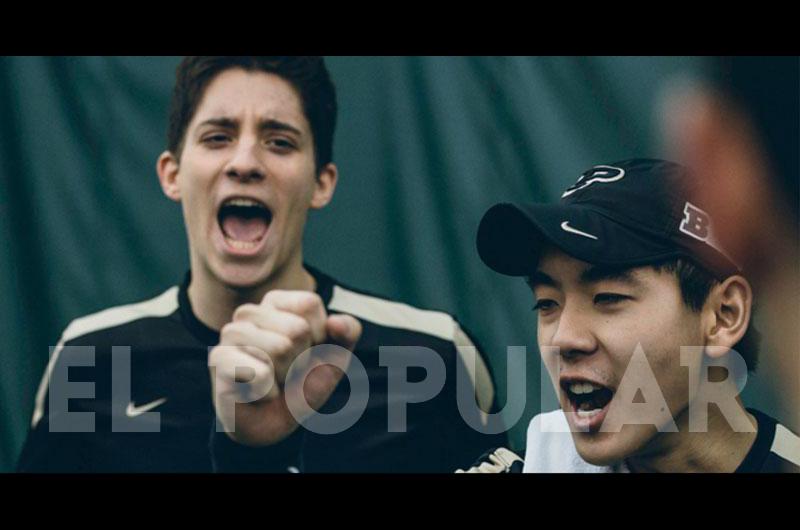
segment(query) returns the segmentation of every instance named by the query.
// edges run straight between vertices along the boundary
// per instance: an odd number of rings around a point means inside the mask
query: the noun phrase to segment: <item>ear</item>
[[[723,348],[709,348],[706,352],[712,357],[719,357],[726,354],[727,348],[731,348],[737,344],[745,334],[750,324],[753,298],[751,286],[745,278],[738,275],[734,275],[712,288],[705,305],[704,310],[710,318],[707,319],[706,337],[708,346],[717,346]]]
[[[332,199],[338,179],[338,170],[335,164],[329,163],[323,167],[316,178],[315,187],[310,206],[313,209],[320,209],[325,207]]]
[[[162,189],[165,195],[173,201],[180,202],[181,198],[180,186],[178,180],[179,164],[177,158],[169,151],[165,151],[159,157],[157,161],[157,172]]]

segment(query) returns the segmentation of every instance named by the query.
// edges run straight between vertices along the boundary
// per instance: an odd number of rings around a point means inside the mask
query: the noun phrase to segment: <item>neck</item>
[[[236,287],[224,284],[206,267],[193,264],[191,282],[188,288],[188,295],[193,311],[198,319],[211,329],[219,330],[226,324],[231,321],[234,311],[241,305],[248,303],[259,304],[268,292],[275,289],[315,291],[316,287],[314,277],[302,266],[302,259],[298,258],[295,262],[281,270],[273,273],[264,281],[254,286],[242,287]]]
[[[736,397],[737,410],[742,416],[742,421],[733,423],[740,428],[735,430],[716,405],[708,407],[708,428],[706,432],[689,432],[688,406],[676,420],[677,432],[659,433],[645,449],[626,461],[629,468],[635,472],[704,473],[733,473],[743,461],[756,439],[757,420],[745,410],[741,400]],[[745,419],[753,427],[753,432],[740,432],[746,429]]]

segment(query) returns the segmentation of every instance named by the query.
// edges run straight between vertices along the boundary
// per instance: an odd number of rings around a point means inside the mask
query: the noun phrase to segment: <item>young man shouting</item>
[[[665,161],[640,159],[598,166],[587,171],[563,195],[559,204],[499,204],[488,210],[480,225],[477,244],[481,258],[491,268],[506,275],[525,276],[536,300],[539,347],[563,410],[535,416],[529,428],[524,471],[531,472],[631,471],[636,472],[752,472],[799,471],[800,438],[762,412],[744,407],[738,395],[749,371],[756,369],[757,341],[751,322],[753,295],[746,276],[715,239],[712,220],[700,205],[692,202],[698,182],[682,167]]]
[[[189,243],[190,271],[182,284],[149,301],[111,309],[71,322],[55,349],[38,394],[31,432],[18,465],[21,471],[156,472],[212,471],[209,433],[218,471],[403,471],[448,472],[497,442],[498,437],[480,434],[461,419],[456,402],[456,374],[463,362],[456,346],[473,344],[450,315],[417,309],[350,289],[303,262],[302,240],[308,212],[325,207],[333,197],[339,174],[331,156],[337,109],[334,87],[321,57],[188,57],[179,64],[169,121],[168,148],[157,161],[157,172],[166,197],[181,204]],[[338,409],[352,393],[365,402],[363,413],[345,430],[333,434],[307,430],[286,407],[287,370],[304,349],[324,343],[340,345],[346,353],[344,369],[359,360],[368,386],[345,385],[341,371],[325,366],[307,373],[305,399],[315,410]],[[404,359],[380,352],[382,346],[424,348],[442,370],[441,385],[422,396],[407,384]],[[469,380],[484,411],[489,411],[495,398],[492,382],[485,364],[479,358]],[[272,392],[226,408],[241,386],[274,374]],[[408,405],[402,428],[388,422],[389,408]],[[223,430],[214,429],[214,404]]]

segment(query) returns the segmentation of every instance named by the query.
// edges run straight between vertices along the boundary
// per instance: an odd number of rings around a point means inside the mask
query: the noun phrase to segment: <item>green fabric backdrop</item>
[[[413,304],[453,312],[486,348],[505,400],[505,346],[529,346],[527,414],[511,429],[513,445],[522,451],[527,420],[540,409],[539,367],[530,297],[520,281],[501,277],[485,268],[476,255],[474,239],[479,218],[492,203],[509,199],[552,200],[589,165],[635,156],[659,156],[654,104],[665,81],[676,75],[701,72],[704,62],[696,58],[604,58],[330,57],[328,63],[339,93],[340,113],[334,156],[340,168],[340,184],[333,205],[312,216],[306,239],[307,260],[345,282]],[[180,208],[161,195],[154,164],[165,143],[166,115],[177,57],[125,57],[0,58],[0,227],[5,245],[0,250],[0,346],[0,470],[12,470],[30,420],[35,392],[50,351],[69,320],[106,307],[150,298],[180,280],[188,262]]]

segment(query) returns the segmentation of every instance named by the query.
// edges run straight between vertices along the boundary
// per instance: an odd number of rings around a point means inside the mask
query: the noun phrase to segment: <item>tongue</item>
[[[235,215],[228,215],[223,219],[222,226],[225,235],[232,239],[245,242],[254,242],[260,240],[267,231],[268,227],[267,221],[261,217],[246,218]]]

